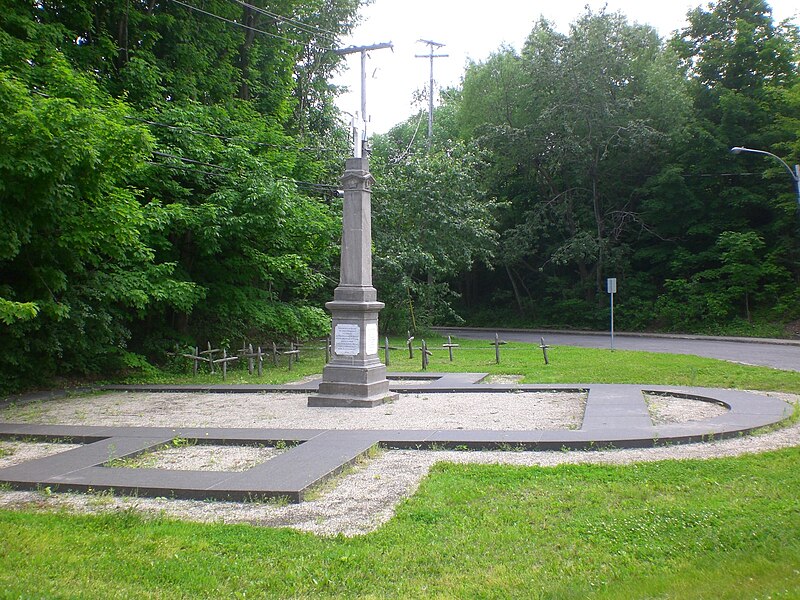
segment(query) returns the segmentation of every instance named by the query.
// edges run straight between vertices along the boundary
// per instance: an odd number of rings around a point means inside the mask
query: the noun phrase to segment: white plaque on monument
[[[378,354],[378,326],[374,322],[366,325],[365,343],[366,347],[365,353],[368,355]]]
[[[342,356],[355,356],[359,354],[360,338],[360,326],[353,324],[337,324],[335,328],[335,345],[334,350],[335,354]]]

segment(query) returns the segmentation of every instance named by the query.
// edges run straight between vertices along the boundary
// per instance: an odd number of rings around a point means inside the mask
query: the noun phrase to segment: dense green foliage
[[[785,322],[800,317],[798,298],[800,241],[795,190],[783,166],[762,156],[729,154],[732,145],[772,151],[792,164],[800,161],[798,34],[797,27],[774,23],[764,0],[721,0],[689,12],[689,26],[670,40],[660,40],[651,27],[629,24],[622,14],[588,11],[563,35],[545,21],[537,22],[520,52],[504,46],[485,61],[468,66],[459,95],[452,92],[436,114],[435,153],[469,143],[484,163],[474,174],[475,201],[495,197],[499,246],[488,270],[482,262],[446,282],[462,294],[461,305],[472,323],[593,327],[604,326],[609,318],[605,278],[619,278],[616,318],[620,328],[707,331],[755,331],[752,323]],[[424,144],[411,142],[416,117],[392,131],[375,150],[387,157],[425,153]],[[424,175],[416,187],[425,191]],[[403,204],[402,193],[391,198]]]
[[[800,555],[798,448],[769,453],[703,461],[664,461],[623,466],[565,465],[550,468],[444,464],[436,466],[414,496],[401,504],[391,521],[372,534],[351,538],[325,538],[293,531],[240,525],[181,523],[162,518],[146,519],[129,510],[94,516],[0,510],[0,531],[4,544],[0,559],[0,583],[6,597],[141,598],[297,597],[512,598],[796,598],[799,592],[797,573]]]
[[[60,373],[94,373],[137,362],[130,349],[157,357],[178,341],[199,343],[247,338],[257,341],[304,338],[325,332],[329,321],[321,306],[337,258],[338,213],[314,182],[332,181],[340,169],[343,143],[327,80],[339,60],[331,49],[355,21],[359,0],[295,0],[250,3],[213,0],[194,5],[205,13],[172,1],[87,0],[75,2],[1,0],[0,5],[0,344],[0,390]]]
[[[448,282],[477,263],[489,264],[497,245],[494,227],[496,203],[481,184],[480,174],[485,165],[481,152],[473,142],[447,136],[450,128],[445,123],[430,150],[426,150],[426,138],[418,133],[424,115],[420,114],[413,127],[411,122],[397,127],[389,134],[377,137],[371,167],[378,181],[374,202],[375,285],[387,307],[381,314],[382,327],[394,332],[417,331],[436,323],[459,318],[450,306],[455,297]],[[448,109],[447,104],[438,113],[441,118]],[[455,106],[455,98],[448,104]]]

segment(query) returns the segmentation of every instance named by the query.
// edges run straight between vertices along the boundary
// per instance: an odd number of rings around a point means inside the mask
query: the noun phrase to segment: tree
[[[120,364],[131,349],[158,357],[176,342],[212,339],[307,337],[327,330],[328,320],[320,306],[335,273],[337,219],[324,183],[340,170],[344,136],[331,101],[337,91],[325,82],[339,59],[331,50],[354,23],[359,0],[283,0],[279,2],[210,0],[194,7],[158,0],[135,3],[124,0],[50,0],[28,3],[0,0],[0,81],[2,85],[0,215],[0,337],[13,339],[18,352],[4,356],[2,373],[14,371],[16,384],[31,376],[35,362],[44,377],[55,372],[98,372]]]
[[[720,289],[713,294],[716,308],[711,316],[699,311],[684,311],[680,321],[684,327],[700,327],[702,319],[715,324],[743,313],[749,322],[753,310],[779,318],[792,318],[797,312],[791,299],[796,296],[787,273],[797,273],[798,242],[795,221],[795,197],[776,167],[760,158],[730,156],[728,149],[733,146],[746,146],[784,153],[791,160],[791,145],[800,132],[790,117],[791,91],[797,83],[796,59],[798,46],[797,29],[786,23],[775,25],[768,5],[760,0],[721,0],[689,12],[689,26],[675,36],[670,45],[678,53],[694,99],[695,117],[672,151],[673,164],[661,177],[662,184],[654,184],[647,214],[656,229],[667,234],[673,244],[663,249],[664,279],[693,281],[695,297],[711,297],[707,283],[712,280]],[[751,273],[747,280],[759,286],[745,291],[735,273]],[[728,247],[725,268],[719,266],[721,247]],[[664,301],[668,303],[671,291],[667,286]],[[733,252],[733,247],[750,249],[746,252]],[[664,202],[680,195],[683,201]]]
[[[74,71],[50,41],[54,30],[31,26],[6,12],[0,32],[0,136],[4,141],[0,155],[0,305],[0,340],[5,348],[0,365],[0,371],[6,390],[24,381],[61,372],[94,372],[122,358],[132,316],[156,305],[168,305],[188,311],[200,296],[195,286],[174,276],[175,264],[158,260],[145,238],[164,216],[158,205],[146,207],[138,202],[139,191],[126,183],[126,173],[137,169],[152,148],[152,140],[146,131],[125,121],[126,107],[103,92],[91,78]],[[14,38],[6,30],[28,30],[26,39]]]
[[[437,133],[431,151],[427,153],[424,136],[417,136],[424,114],[420,114],[397,126],[384,136],[376,136],[371,168],[376,178],[373,216],[375,248],[375,282],[387,307],[382,313],[383,327],[395,331],[413,330],[457,317],[450,306],[455,295],[449,283],[478,262],[490,264],[497,237],[493,229],[495,202],[483,190],[481,171],[484,165],[479,152],[471,144],[447,137],[456,121],[447,115],[458,99],[452,90],[444,106],[436,110]]]
[[[557,34],[545,20],[536,24],[519,57],[508,51],[468,70],[464,80],[465,120],[469,129],[481,134],[481,143],[492,152],[494,182],[500,196],[509,201],[502,217],[500,256],[520,310],[540,309],[546,304],[537,301],[528,290],[546,290],[556,303],[571,299],[583,302],[585,315],[602,289],[603,278],[611,274],[624,277],[629,268],[631,240],[650,227],[642,217],[643,185],[657,173],[674,131],[680,131],[688,109],[688,99],[672,66],[673,58],[663,50],[657,35],[650,27],[628,24],[621,14],[588,12],[571,26],[569,35]],[[509,97],[513,109],[500,109]],[[496,83],[507,84],[510,89],[496,89]],[[500,78],[491,74],[503,72],[508,76]]]

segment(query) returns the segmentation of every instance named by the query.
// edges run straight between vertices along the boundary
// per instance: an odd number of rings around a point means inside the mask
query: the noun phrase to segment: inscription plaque
[[[360,338],[360,326],[352,324],[337,324],[335,328],[335,345],[334,350],[335,354],[342,356],[355,356],[359,354]]]
[[[367,355],[378,354],[378,328],[377,324],[371,323],[366,325],[365,342]]]

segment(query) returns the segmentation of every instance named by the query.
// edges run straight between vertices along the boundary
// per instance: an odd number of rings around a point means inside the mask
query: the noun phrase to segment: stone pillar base
[[[323,380],[320,384],[316,395],[308,396],[308,407],[362,407],[369,408],[388,402],[393,402],[399,398],[399,394],[389,391],[389,382],[386,378],[386,367],[379,363],[370,367],[329,364],[325,367],[323,374]]]

